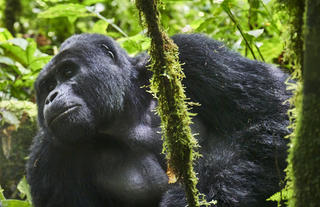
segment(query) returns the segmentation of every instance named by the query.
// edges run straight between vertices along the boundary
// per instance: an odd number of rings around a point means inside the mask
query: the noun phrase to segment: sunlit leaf
[[[135,41],[131,39],[129,39],[125,41],[121,44],[123,48],[124,47],[128,52],[128,53],[133,54],[131,53],[136,53],[137,51],[141,51],[141,49],[142,49],[140,44],[139,44]]]
[[[13,37],[9,31],[5,28],[0,28],[0,41],[5,41],[13,38]]]
[[[20,75],[24,75],[30,73],[30,70],[26,68],[18,62],[17,63],[16,61],[15,66],[17,66],[12,68]]]
[[[25,201],[15,200],[7,199],[9,200],[2,201],[2,207],[32,207],[30,203],[29,205],[29,203]]]
[[[258,29],[256,30],[252,30],[247,32],[247,34],[248,34],[255,37],[255,38],[259,37],[262,33],[263,35],[264,29]]]
[[[108,27],[109,23],[105,22],[107,21],[100,20],[96,22],[93,27],[91,32],[94,33],[106,34],[106,31]]]
[[[0,63],[8,65],[15,65],[15,63],[11,58],[7,57],[0,56]]]
[[[3,194],[3,190],[4,191],[2,187],[1,186],[0,184],[0,201],[6,200],[5,199],[5,198]]]
[[[140,34],[137,35],[129,37],[121,38],[118,41],[122,47],[126,49],[128,53],[133,55],[149,48],[150,44],[150,40],[144,36]]]
[[[31,200],[30,187],[28,183],[27,182],[26,177],[23,177],[20,181],[17,187],[17,188],[20,192],[22,194],[22,198],[26,197],[28,202],[31,203],[32,203]]]
[[[202,18],[201,18],[199,19],[198,19],[192,22],[190,25],[193,30],[195,30],[202,24],[207,20]]]
[[[13,39],[8,40],[8,42],[14,43],[12,44],[18,46],[24,50],[26,50],[28,45],[28,41],[26,39],[20,38],[15,38]]]
[[[105,0],[104,0],[85,0],[81,3],[84,5],[88,5],[87,6],[94,4],[102,2],[101,3],[105,2]]]
[[[8,56],[12,59],[19,62],[24,65],[26,65],[28,64],[28,60],[27,59],[25,50],[18,46],[16,46],[11,43],[5,42],[7,43],[4,43],[0,44],[1,47],[5,49],[7,56]]]
[[[33,60],[28,67],[29,68],[33,71],[35,71],[42,68],[50,61],[52,57],[50,56],[42,56],[44,57],[39,57]]]
[[[223,3],[224,0],[213,0],[213,3],[219,4]]]
[[[67,17],[80,17],[93,16],[92,14],[88,13],[85,5],[78,4],[74,4],[70,3],[71,4],[59,4],[55,6],[51,7],[47,10],[38,14],[38,17],[41,18],[48,18]]]
[[[2,116],[2,117],[5,121],[6,122],[10,124],[16,125],[20,125],[18,124],[20,123],[17,117],[11,112],[5,110],[0,112]]]
[[[34,54],[37,49],[37,47],[36,42],[32,39],[28,39],[27,42],[28,40],[28,44],[26,50],[26,56],[28,61],[28,65],[32,62],[34,58]]]
[[[15,75],[10,72],[5,72],[3,75],[10,80],[13,81],[16,79]]]

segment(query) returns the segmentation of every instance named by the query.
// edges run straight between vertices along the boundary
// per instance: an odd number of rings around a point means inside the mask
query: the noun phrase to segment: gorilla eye
[[[113,59],[114,59],[114,54],[110,51],[108,51],[108,55]]]
[[[74,74],[74,70],[71,68],[66,68],[68,69],[64,70],[62,74],[64,78],[68,78],[67,79],[72,77]]]
[[[54,80],[45,80],[47,81],[43,81],[40,85],[41,89],[44,89],[50,92],[51,91],[55,89],[56,85],[56,81]]]
[[[107,50],[107,54],[113,59],[114,59],[114,54],[113,53],[107,45],[103,44],[102,43],[101,47],[106,50]]]

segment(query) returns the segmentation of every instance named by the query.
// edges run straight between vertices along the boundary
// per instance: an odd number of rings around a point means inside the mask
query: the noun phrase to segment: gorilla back
[[[186,203],[183,188],[178,184],[168,184],[164,157],[161,153],[160,120],[153,112],[157,103],[142,85],[147,85],[151,74],[146,68],[149,58],[145,53],[132,58],[111,38],[95,34],[73,35],[63,43],[59,52],[45,67],[40,73],[35,85],[37,96],[39,131],[34,140],[27,166],[27,175],[35,207],[119,207],[138,206],[185,207]],[[281,171],[285,168],[286,143],[283,138],[288,132],[286,128],[288,121],[286,116],[287,106],[282,104],[289,96],[285,89],[284,81],[288,76],[278,69],[262,63],[249,60],[227,49],[220,43],[199,34],[192,35],[177,35],[172,38],[179,47],[180,57],[186,76],[184,83],[188,97],[202,105],[193,110],[198,114],[192,126],[193,133],[199,133],[198,137],[203,157],[197,161],[196,166],[200,181],[198,187],[206,195],[208,200],[218,200],[217,206],[272,206],[264,200],[278,190],[283,175]]]

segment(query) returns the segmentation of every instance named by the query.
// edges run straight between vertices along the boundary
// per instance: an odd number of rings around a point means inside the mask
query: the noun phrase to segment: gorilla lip
[[[75,105],[69,106],[63,111],[55,116],[49,121],[48,125],[50,125],[57,120],[65,115],[69,114],[68,113],[81,106],[82,105],[77,104]]]

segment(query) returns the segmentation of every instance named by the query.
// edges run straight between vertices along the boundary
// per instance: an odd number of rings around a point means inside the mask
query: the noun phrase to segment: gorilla
[[[144,86],[148,86],[151,73],[147,68],[149,61],[148,55],[144,53],[132,58],[110,37],[96,34],[82,34],[72,36],[62,44],[59,52],[41,71],[35,83],[38,112],[39,131],[33,142],[27,166],[27,178],[30,185],[34,207],[183,207],[187,205],[182,184],[168,184],[166,164],[162,150],[160,119],[154,112],[157,102]],[[282,138],[288,133],[287,105],[282,103],[290,97],[284,82],[289,76],[279,69],[263,63],[247,59],[236,53],[229,50],[221,43],[200,34],[180,34],[172,37],[179,48],[180,58],[186,77],[183,82],[188,97],[193,101],[202,104],[191,111],[198,114],[193,120],[192,131],[197,134],[202,156],[195,164],[199,179],[198,188],[205,195],[207,200],[216,200],[219,207],[255,207],[272,206],[276,204],[265,201],[268,197],[279,190],[286,164],[286,140]]]

